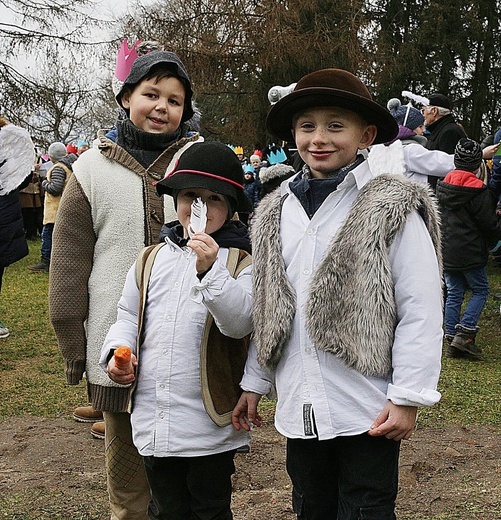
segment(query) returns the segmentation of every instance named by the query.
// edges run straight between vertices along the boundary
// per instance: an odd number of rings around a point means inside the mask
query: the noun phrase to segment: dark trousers
[[[153,520],[232,520],[231,503],[231,493],[232,489],[231,476],[235,472],[234,459],[235,450],[213,455],[197,457],[144,457],[145,468],[153,497],[148,509],[149,518]]]
[[[383,437],[371,437],[366,434],[342,437],[326,441],[295,439],[287,439],[287,470],[293,484],[293,506],[299,520],[395,520],[394,508],[398,489],[398,463],[400,443]]]

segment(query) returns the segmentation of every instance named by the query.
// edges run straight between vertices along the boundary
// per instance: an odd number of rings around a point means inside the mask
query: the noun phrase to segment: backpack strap
[[[250,335],[237,339],[224,336],[215,325],[213,316],[208,312],[203,332],[200,355],[200,369],[201,387],[203,403],[207,413],[213,422],[220,427],[228,426],[231,422],[231,415],[242,391],[239,384],[243,374],[250,340]],[[226,263],[226,267],[232,277],[236,279],[243,269],[251,265],[252,259],[251,255],[245,251],[237,248],[229,248],[228,258]]]
[[[144,321],[144,311],[146,303],[148,283],[151,275],[152,268],[156,255],[160,249],[165,243],[158,244],[146,247],[141,250],[136,260],[135,273],[136,283],[139,290],[138,320],[136,342],[136,358],[139,362],[139,354]],[[138,368],[136,366],[136,377],[130,388],[128,407],[128,412],[132,412],[132,396],[137,384]]]
[[[138,326],[137,335],[137,352],[139,352],[139,347],[143,326],[144,309],[146,304],[148,283],[151,275],[153,264],[160,248],[164,246],[166,243],[161,243],[144,248],[141,252],[140,252],[136,261],[136,267],[135,271],[136,275],[136,283],[139,290]]]

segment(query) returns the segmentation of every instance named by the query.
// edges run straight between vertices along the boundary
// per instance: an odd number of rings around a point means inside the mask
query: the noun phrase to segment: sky
[[[138,0],[90,0],[88,9],[90,13],[97,18],[104,20],[114,21],[125,14],[137,4]],[[39,58],[33,54],[29,55],[19,53],[19,55],[8,59],[8,62],[21,73],[29,73],[39,66]],[[7,0],[4,2],[0,2],[0,28],[5,28],[5,24],[14,24],[22,27],[21,19],[15,15],[12,9],[8,9],[7,5],[16,6],[16,0]],[[82,54],[80,60],[97,72],[97,75],[101,76],[105,73],[97,58],[91,55]],[[91,37],[91,41],[105,41],[110,39],[110,34],[95,31]],[[139,0],[142,5],[152,4],[155,0]],[[71,35],[74,38],[78,38],[80,32],[76,31]],[[65,33],[69,28],[66,26],[63,29]],[[0,57],[1,60],[5,62],[5,57]]]

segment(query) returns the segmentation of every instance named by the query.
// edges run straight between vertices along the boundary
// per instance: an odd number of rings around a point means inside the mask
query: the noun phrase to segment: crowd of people
[[[483,352],[476,340],[479,319],[488,296],[487,264],[490,251],[501,238],[501,225],[495,208],[501,189],[497,138],[483,148],[468,137],[452,115],[452,102],[442,94],[430,94],[421,110],[394,97],[385,108],[375,102],[361,78],[341,69],[325,69],[309,73],[271,107],[265,124],[274,141],[266,150],[254,149],[248,160],[242,146],[233,147],[201,137],[191,81],[186,66],[176,54],[151,45],[135,55],[114,85],[120,115],[112,128],[98,131],[94,145],[81,141],[74,149],[55,142],[48,149],[49,167],[35,161],[33,144],[25,131],[0,118],[0,286],[4,268],[28,254],[27,235],[42,233],[41,260],[29,270],[49,272],[49,314],[63,358],[68,385],[86,381],[89,403],[74,410],[74,419],[90,423],[93,436],[103,438],[111,518],[115,520],[172,519],[231,519],[231,480],[236,452],[248,450],[251,427],[262,424],[257,405],[264,394],[276,399],[275,427],[287,440],[287,470],[292,482],[292,504],[298,519],[395,519],[400,443],[413,435],[419,408],[439,402],[438,384],[444,340],[446,357],[477,360]],[[43,222],[29,231],[19,198],[30,182],[43,194]],[[122,346],[130,348],[130,361],[120,365],[115,355]],[[0,322],[0,338],[10,333]],[[296,143],[293,157],[285,143]],[[468,289],[473,294],[463,306]]]

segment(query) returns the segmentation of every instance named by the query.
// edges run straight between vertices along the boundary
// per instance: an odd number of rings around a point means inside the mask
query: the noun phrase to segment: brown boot
[[[102,440],[105,438],[105,423],[104,421],[100,421],[94,423],[91,428],[91,434],[94,438]]]
[[[103,415],[101,411],[94,410],[92,406],[81,406],[83,407],[78,407],[74,410],[73,414],[73,418],[78,422],[91,423],[98,421],[103,421]]]
[[[460,350],[456,348],[451,345],[454,335],[446,334],[445,337],[446,346],[445,347],[445,356],[448,358],[457,358],[464,357],[465,353]]]
[[[467,353],[474,357],[480,357],[482,353],[481,348],[475,344],[475,338],[478,331],[478,327],[474,328],[466,327],[458,324],[456,327],[457,331],[458,331],[452,340],[451,347],[463,352]]]

